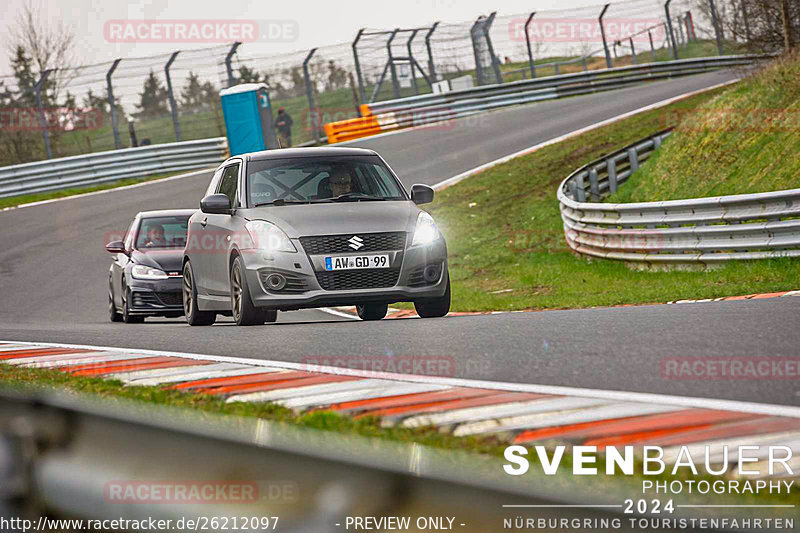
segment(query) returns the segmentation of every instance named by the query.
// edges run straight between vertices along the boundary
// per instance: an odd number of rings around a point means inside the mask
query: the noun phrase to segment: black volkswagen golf
[[[108,309],[111,322],[142,323],[147,316],[177,317],[183,316],[182,292],[182,260],[186,239],[189,218],[196,210],[187,209],[142,212],[136,215],[128,230],[124,241],[116,241],[106,244],[105,249],[114,256],[109,273]]]

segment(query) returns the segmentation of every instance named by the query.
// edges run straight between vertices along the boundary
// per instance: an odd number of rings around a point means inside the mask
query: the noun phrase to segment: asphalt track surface
[[[85,344],[189,352],[301,362],[310,357],[348,358],[381,360],[409,356],[438,356],[452,362],[454,377],[642,392],[648,392],[793,405],[800,401],[798,380],[727,381],[721,380],[676,381],[662,378],[661,366],[671,357],[797,356],[800,343],[800,296],[765,300],[452,317],[440,319],[400,319],[369,323],[338,318],[318,310],[279,313],[279,323],[260,327],[238,328],[224,316],[214,327],[191,328],[182,320],[155,320],[139,325],[111,324],[106,313],[108,255],[102,247],[112,232],[122,233],[138,210],[196,207],[211,174],[205,174],[32,207],[0,212],[0,339]],[[506,109],[462,119],[446,127],[435,126],[369,139],[351,144],[379,150],[407,185],[420,182],[433,184],[519,150],[615,116],[678,95],[733,79],[737,73],[717,72],[603,93]]]

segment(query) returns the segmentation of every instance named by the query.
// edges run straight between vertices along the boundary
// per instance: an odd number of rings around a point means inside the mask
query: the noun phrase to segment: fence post
[[[440,22],[435,22],[427,33],[425,39],[428,58],[430,78],[432,84],[438,80],[435,70],[434,62],[431,45],[430,41],[431,37],[437,28]]]
[[[649,40],[653,62],[656,62],[657,59],[656,52],[653,41],[652,33],[649,29],[648,32]]]
[[[673,59],[678,60],[678,53],[677,46],[673,29],[671,17],[669,9],[669,5],[671,2],[671,0],[666,0],[664,5],[665,9],[666,19],[669,40],[672,48],[673,55]]]
[[[180,51],[176,51],[171,56],[164,68],[167,86],[168,97],[170,103],[172,118],[177,142],[182,141],[182,136],[178,118],[177,105],[174,97],[173,88],[169,71],[170,68]]]
[[[629,41],[631,49],[632,57],[632,61],[634,65],[638,63],[633,41],[632,37],[629,37]]]
[[[610,4],[605,4],[598,19],[600,27],[604,50],[607,68],[612,68],[611,58],[607,43],[603,22],[603,18],[606,12],[610,6]]]
[[[387,45],[388,62],[392,79],[392,83],[394,95],[395,98],[400,98],[400,91],[396,68],[394,61],[393,53],[391,46],[394,39],[399,31],[399,28],[396,28],[391,34],[387,41]]]
[[[420,29],[414,29],[406,43],[410,70],[411,70],[411,75],[412,83],[415,95],[419,95],[419,90],[417,80],[416,81],[415,61],[412,50],[412,41],[416,36]]]
[[[118,126],[118,119],[112,83],[112,76],[114,72],[121,60],[121,58],[117,58],[113,63],[106,75],[107,87],[107,94],[110,110],[115,147],[117,149],[121,149],[121,143]]]
[[[715,6],[714,0],[708,0],[709,5],[712,19],[712,24],[714,28],[715,32],[716,40],[718,51],[718,55],[721,56],[723,55],[723,46],[722,41],[724,37],[722,31],[717,14]]]
[[[42,73],[40,78],[33,87],[35,94],[38,109],[39,119],[45,147],[47,159],[51,159],[52,155],[49,134],[47,127],[47,122],[44,109],[42,94],[44,85],[53,69],[45,69]]]
[[[482,21],[482,15],[472,24],[470,31],[470,35],[472,42],[476,71],[477,83],[479,86],[484,84],[483,72],[483,68],[482,68],[478,41],[476,39],[476,34]]]
[[[685,45],[686,43],[683,33],[683,26],[681,22],[679,17],[677,26],[678,30],[678,40],[679,46],[681,45]]]
[[[357,50],[357,45],[365,29],[361,28],[358,32],[351,46],[353,51],[354,59],[354,64],[356,71],[357,78],[359,87],[359,94],[360,102],[362,105],[365,101],[365,91],[364,82]]]
[[[312,130],[315,141],[319,144],[320,138],[318,127],[318,123],[319,119],[318,112],[315,105],[312,86],[308,66],[309,63],[318,48],[313,48],[308,53],[303,63],[303,70],[307,96],[309,107],[309,116],[312,122]]]
[[[496,11],[491,13],[487,20],[483,23],[483,31],[486,41],[497,83],[499,84],[503,83],[502,73],[500,67],[499,62],[495,54],[491,39],[489,33],[489,31],[494,21],[496,15]]]
[[[532,79],[536,77],[535,72],[535,65],[533,57],[530,39],[529,27],[536,12],[532,12],[529,16],[524,26],[529,63],[531,78]]]
[[[226,56],[225,62],[228,79],[228,88],[236,84],[236,79],[233,73],[232,63],[232,59],[238,48],[242,43],[240,42],[234,42]]]

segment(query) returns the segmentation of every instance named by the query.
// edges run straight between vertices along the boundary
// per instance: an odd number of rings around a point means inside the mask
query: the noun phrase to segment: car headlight
[[[168,279],[168,275],[162,270],[144,265],[134,265],[131,270],[132,277],[136,279],[147,280],[159,280]]]
[[[278,252],[298,252],[286,233],[275,225],[265,221],[257,220],[246,222],[245,226],[253,241],[254,247],[262,250]]]
[[[439,231],[432,216],[424,211],[419,214],[412,242],[412,246],[423,245],[429,244],[439,238]]]

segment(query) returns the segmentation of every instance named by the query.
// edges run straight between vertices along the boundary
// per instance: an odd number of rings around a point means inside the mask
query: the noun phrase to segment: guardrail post
[[[590,189],[590,193],[593,200],[600,201],[599,183],[597,169],[593,167],[589,172]]]
[[[439,24],[439,21],[435,22],[427,33],[425,38],[426,46],[428,57],[429,68],[429,72],[431,83],[438,81],[437,75],[436,74],[432,50],[430,39],[437,28]]]
[[[616,164],[616,160],[613,156],[606,161],[608,172],[609,188],[610,194],[616,193],[618,186],[617,179]]]
[[[228,80],[228,88],[236,84],[236,79],[233,73],[232,63],[232,59],[238,48],[242,43],[240,42],[234,42],[226,56],[225,62]]]
[[[110,111],[115,146],[116,150],[121,148],[121,142],[119,133],[117,112],[112,83],[112,75],[122,59],[118,58],[113,63],[106,75],[107,87],[107,94]]]
[[[652,57],[654,63],[657,59],[656,52],[653,41],[652,32],[648,29],[648,34],[651,51]]]
[[[666,0],[665,5],[664,3],[666,17],[666,21],[668,29],[668,35],[671,45],[673,54],[673,58],[676,60],[678,59],[678,53],[677,46],[673,29],[671,17],[669,9],[669,5],[671,2],[671,0]]]
[[[315,141],[319,144],[320,138],[318,127],[319,115],[314,102],[313,89],[310,77],[308,66],[309,63],[318,48],[313,48],[307,55],[303,63],[303,70],[307,96],[309,107],[309,116],[312,122],[312,130]]]
[[[397,27],[391,34],[387,42],[388,63],[390,67],[390,69],[392,80],[393,90],[395,98],[400,98],[400,91],[396,68],[394,61],[393,53],[391,47],[393,41],[399,30]]]
[[[47,122],[44,109],[42,94],[44,85],[53,69],[45,69],[42,73],[40,78],[33,87],[37,104],[40,124],[42,131],[43,139],[45,147],[47,159],[51,159],[52,155],[49,134],[47,127]]]
[[[503,82],[502,74],[500,69],[499,62],[495,54],[489,32],[496,16],[496,11],[491,13],[487,20],[483,23],[483,31],[486,41],[497,83],[499,84]]]
[[[723,55],[723,40],[724,36],[716,10],[714,0],[708,0],[711,15],[712,19],[712,24],[714,28],[715,32],[716,40],[718,51],[718,55],[721,56]]]
[[[608,48],[604,26],[603,22],[603,18],[605,14],[610,6],[610,4],[605,4],[598,19],[600,27],[607,68],[612,68],[611,56]]]
[[[363,77],[358,54],[357,45],[365,29],[361,28],[358,32],[351,46],[352,48],[354,59],[354,64],[359,87],[359,92],[360,104],[364,103],[366,97]]]
[[[631,173],[635,172],[639,167],[638,154],[634,146],[628,149],[628,156],[630,163],[630,169]]]
[[[535,72],[535,65],[532,52],[529,29],[531,22],[537,12],[532,12],[527,19],[524,27],[525,33],[526,43],[529,61],[530,72],[531,74],[530,76],[532,80],[536,77]]]
[[[181,51],[176,51],[171,56],[164,68],[167,87],[168,98],[170,103],[172,118],[177,142],[181,142],[182,138],[178,117],[177,106],[174,96],[173,89],[169,69],[180,52]]]
[[[585,186],[584,177],[584,173],[580,173],[576,178],[576,193],[575,197],[578,202],[586,202]]]
[[[636,54],[634,44],[632,37],[629,37],[629,41],[631,49],[632,57],[632,61],[634,65],[638,63]]]

